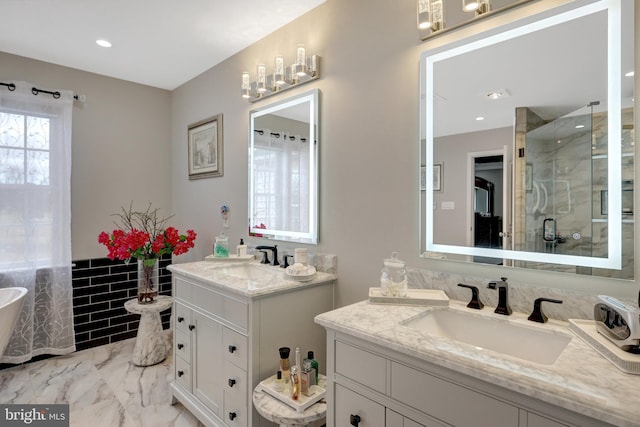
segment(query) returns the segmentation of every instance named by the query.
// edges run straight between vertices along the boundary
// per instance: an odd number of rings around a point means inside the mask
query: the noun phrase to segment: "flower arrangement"
[[[180,255],[185,253],[193,247],[197,234],[192,230],[188,230],[186,235],[180,233],[173,227],[165,227],[171,216],[162,218],[158,216],[158,209],[152,209],[151,202],[145,211],[135,211],[131,203],[128,209],[121,207],[122,212],[114,215],[119,218],[114,222],[118,228],[113,230],[111,234],[103,231],[98,235],[98,242],[106,246],[108,250],[108,257],[113,260],[119,259],[129,263],[133,257],[138,260],[139,267],[138,278],[139,282],[138,297],[138,302],[153,302],[158,293],[157,286],[154,290],[154,283],[158,278],[153,279],[154,272],[159,258],[166,254]]]

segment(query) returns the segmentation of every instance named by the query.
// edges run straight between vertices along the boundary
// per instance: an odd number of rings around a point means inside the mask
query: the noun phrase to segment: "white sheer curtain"
[[[75,350],[72,303],[70,205],[71,148],[73,96],[72,91],[61,91],[58,100],[48,93],[32,94],[33,85],[23,82],[10,82],[16,87],[12,92],[6,85],[0,87],[0,288],[14,286],[26,287],[29,291],[11,338],[0,361],[4,363],[22,363],[40,354],[65,354]]]
[[[256,225],[265,224],[268,230],[284,230],[298,232],[309,232],[309,226],[309,145],[310,141],[298,135],[290,135],[283,132],[263,129],[262,134],[258,133],[254,136],[254,185],[255,209],[254,218]]]

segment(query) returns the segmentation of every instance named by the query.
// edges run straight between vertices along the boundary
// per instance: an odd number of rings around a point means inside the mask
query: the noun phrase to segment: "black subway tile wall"
[[[121,261],[103,258],[72,261],[75,265],[72,270],[74,318],[76,349],[81,350],[130,338],[136,337],[140,315],[128,313],[123,306],[127,300],[137,297],[137,262],[134,260],[128,265]],[[160,261],[159,294],[164,295],[171,295],[171,274],[166,268],[171,262],[171,256],[165,256]],[[169,327],[171,309],[161,313],[161,319],[164,330]]]

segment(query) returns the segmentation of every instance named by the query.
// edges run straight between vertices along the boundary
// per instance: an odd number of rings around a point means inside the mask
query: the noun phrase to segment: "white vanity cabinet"
[[[333,275],[319,275],[321,279],[310,283],[293,283],[288,287],[280,287],[274,292],[264,291],[257,295],[233,291],[211,282],[205,275],[200,279],[192,274],[181,274],[180,269],[184,265],[170,266],[173,273],[174,310],[173,314],[175,378],[170,384],[175,401],[179,401],[206,426],[270,427],[275,425],[261,418],[252,406],[252,391],[261,380],[276,373],[279,366],[278,347],[287,346],[292,348],[292,356],[297,345],[304,354],[312,349],[322,368],[325,362],[325,330],[314,322],[314,317],[333,308]]]
[[[549,427],[572,426],[601,426],[605,424],[501,388],[389,349],[352,336],[329,329],[327,336],[327,351],[329,355],[327,401],[327,427],[355,426],[362,427],[442,427],[446,426],[467,427]]]

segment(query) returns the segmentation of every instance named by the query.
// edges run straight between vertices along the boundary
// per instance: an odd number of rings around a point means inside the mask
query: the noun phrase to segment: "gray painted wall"
[[[210,253],[214,238],[223,229],[219,209],[222,204],[230,206],[230,227],[227,233],[235,244],[242,236],[250,244],[264,243],[258,238],[247,238],[247,162],[249,110],[317,86],[321,90],[320,139],[320,244],[309,250],[337,254],[339,260],[336,302],[339,306],[367,298],[370,286],[378,286],[382,260],[395,250],[411,267],[479,276],[488,280],[507,275],[512,286],[541,285],[579,290],[589,294],[603,293],[633,299],[637,296],[639,280],[625,281],[419,258],[419,54],[533,8],[542,8],[565,0],[538,1],[526,7],[421,43],[415,25],[415,3],[381,0],[329,1],[171,92],[0,53],[0,80],[27,80],[45,87],[72,89],[88,96],[87,104],[75,108],[72,187],[73,243],[74,259],[104,256],[105,250],[97,244],[98,232],[113,227],[109,214],[133,200],[144,205],[148,201],[177,215],[171,223],[180,229],[193,227],[199,235],[196,248],[175,262],[200,260]],[[287,54],[290,61],[297,45],[304,42],[309,52],[322,56],[320,81],[252,105],[239,96],[241,71],[253,71],[258,63],[270,63],[277,52]],[[219,113],[224,114],[224,177],[189,181],[187,171],[187,125]],[[636,227],[636,252],[640,244],[640,227]],[[278,246],[284,250],[295,247],[281,242]],[[636,46],[640,47],[639,37],[636,33]]]

